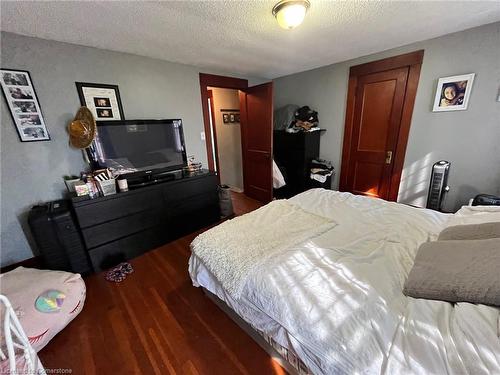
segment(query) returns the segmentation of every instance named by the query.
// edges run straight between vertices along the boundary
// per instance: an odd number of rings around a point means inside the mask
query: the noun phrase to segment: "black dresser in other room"
[[[285,186],[274,191],[275,198],[288,198],[311,188],[318,187],[331,188],[331,178],[328,178],[324,184],[320,184],[316,181],[310,179],[310,165],[312,160],[319,158],[320,148],[320,138],[322,133],[327,130],[323,129],[319,131],[308,132],[288,133],[285,131],[274,131],[273,138],[273,146],[274,160],[282,171],[286,182]]]

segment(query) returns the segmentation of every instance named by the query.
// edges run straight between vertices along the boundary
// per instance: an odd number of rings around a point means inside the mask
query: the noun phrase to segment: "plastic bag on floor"
[[[234,213],[232,202],[231,195],[230,187],[226,185],[223,185],[219,186],[219,197],[220,211],[222,218],[225,218],[233,215]]]

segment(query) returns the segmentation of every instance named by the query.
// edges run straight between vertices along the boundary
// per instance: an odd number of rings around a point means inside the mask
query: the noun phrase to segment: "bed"
[[[330,224],[328,228],[274,253],[249,272],[238,294],[225,287],[216,269],[194,248],[189,263],[189,272],[194,285],[205,289],[226,305],[255,331],[297,360],[293,367],[296,373],[329,374],[403,374],[483,374],[500,373],[500,341],[499,337],[500,309],[494,307],[464,303],[451,304],[446,302],[410,298],[403,295],[402,290],[420,244],[437,238],[440,231],[447,226],[472,222],[500,221],[500,208],[483,209],[465,208],[452,215],[372,198],[314,188],[290,199],[289,203],[309,213],[328,219]]]

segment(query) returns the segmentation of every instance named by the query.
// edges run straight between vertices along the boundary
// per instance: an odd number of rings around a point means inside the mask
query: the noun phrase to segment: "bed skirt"
[[[277,343],[273,338],[255,329],[232,310],[227,304],[205,288],[202,288],[205,294],[241,328],[276,361],[291,375],[312,375],[312,374],[307,367],[298,357],[293,351],[286,348]]]

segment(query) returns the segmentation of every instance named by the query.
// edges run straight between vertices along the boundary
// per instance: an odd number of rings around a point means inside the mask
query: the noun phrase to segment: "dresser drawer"
[[[157,208],[163,206],[163,201],[162,196],[159,190],[150,190],[148,191],[136,191],[128,193],[114,195],[105,200],[101,199],[85,201],[79,204],[74,205],[77,218],[81,229],[123,217],[136,213]]]
[[[87,250],[109,242],[153,227],[161,223],[166,224],[167,222],[167,214],[163,207],[159,209],[144,211],[94,226],[82,229],[82,233],[86,244]]]
[[[175,208],[175,219],[171,221],[168,227],[171,235],[171,239],[174,240],[188,234],[216,223],[220,220],[220,209],[218,204],[214,203],[214,201],[203,200],[199,200],[195,203]]]
[[[188,200],[194,196],[206,194],[210,192],[217,192],[217,188],[218,184],[216,176],[208,176],[203,179],[198,179],[189,181],[185,183],[178,183],[169,187],[163,190],[164,199],[170,207],[171,202],[177,202],[185,200]]]
[[[89,251],[89,255],[94,268],[96,272],[109,268],[123,261],[136,257],[149,250],[151,250],[164,244],[169,241],[168,229],[165,225],[160,225],[115,241],[102,246],[97,247]]]

